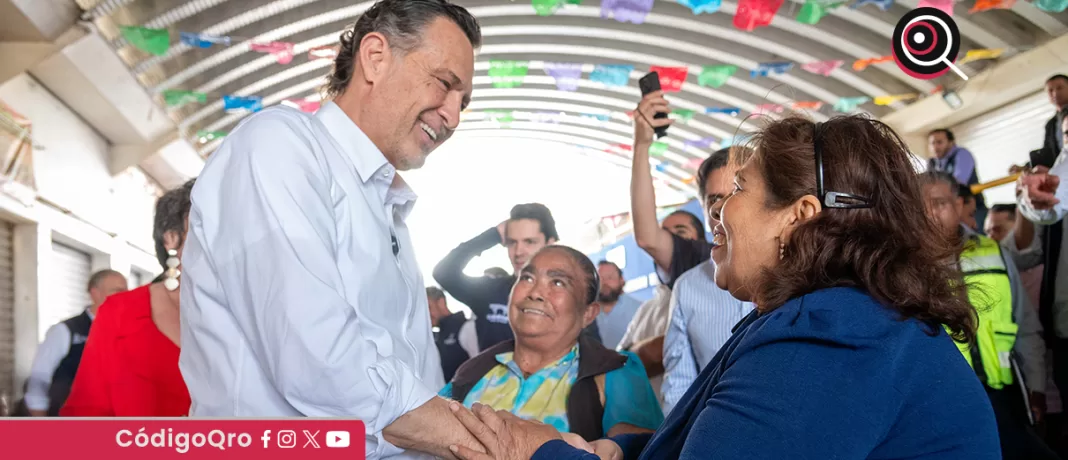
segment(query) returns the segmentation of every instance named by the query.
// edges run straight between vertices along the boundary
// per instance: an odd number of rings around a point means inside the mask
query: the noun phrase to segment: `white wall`
[[[23,74],[0,85],[0,100],[31,121],[34,146],[33,159],[38,201],[21,201],[0,191],[0,219],[17,223],[15,247],[16,311],[16,389],[21,390],[21,382],[27,376],[37,343],[55,315],[49,304],[49,256],[53,239],[92,255],[93,269],[111,268],[127,274],[134,270],[155,275],[161,270],[154,256],[151,234],[155,200],[161,190],[138,167],[132,167],[113,177],[108,173],[109,143],[59,100],[30,76]]]

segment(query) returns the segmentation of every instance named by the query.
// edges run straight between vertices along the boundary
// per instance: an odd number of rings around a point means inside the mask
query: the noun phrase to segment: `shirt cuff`
[[[571,460],[579,460],[598,459],[597,455],[577,449],[561,439],[555,439],[544,444],[532,455],[531,460],[556,460],[560,459]]]
[[[48,410],[50,401],[47,396],[39,396],[30,392],[27,392],[24,397],[24,401],[28,409],[32,410],[43,411]]]
[[[387,393],[382,401],[399,401],[397,405],[391,407],[387,404],[382,404],[380,416],[374,422],[368,422],[366,426],[367,432],[367,459],[386,458],[403,453],[403,449],[393,445],[384,439],[382,432],[388,426],[403,415],[416,409],[438,395],[427,387],[412,373],[406,369],[398,369],[396,375],[399,380],[393,386],[392,390]],[[372,368],[367,371],[374,373],[376,369]]]

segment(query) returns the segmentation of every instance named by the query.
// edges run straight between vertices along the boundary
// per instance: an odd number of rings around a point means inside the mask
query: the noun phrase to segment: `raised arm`
[[[662,92],[657,91],[644,97],[634,114],[635,135],[634,137],[631,185],[631,209],[634,235],[637,245],[652,257],[657,266],[665,270],[670,270],[673,250],[673,241],[670,233],[659,226],[656,214],[656,202],[649,158],[649,150],[653,142],[654,132],[653,128],[670,124],[668,119],[653,119],[656,112],[668,112],[669,108]]]
[[[413,449],[452,459],[448,444],[479,446],[448,410],[447,406],[410,366],[370,339],[361,322],[361,302],[376,302],[376,298],[352,295],[353,286],[344,286],[337,264],[337,236],[334,190],[327,171],[330,165],[316,155],[307,142],[275,134],[294,131],[282,113],[258,117],[234,133],[235,139],[224,166],[212,171],[227,175],[226,191],[216,196],[219,208],[207,211],[218,214],[203,219],[197,206],[198,191],[215,194],[216,190],[194,189],[189,235],[183,253],[185,263],[210,265],[218,276],[230,310],[268,379],[290,406],[306,416],[359,418],[367,425],[367,438],[376,440],[377,449],[367,455],[376,459],[388,448],[383,439],[400,448]],[[219,215],[240,223],[224,232],[206,232],[219,224]],[[183,293],[183,303],[197,300],[202,293],[194,287]],[[182,277],[196,276],[194,270],[186,270]],[[183,335],[197,332],[183,329]]]
[[[486,304],[482,299],[491,288],[492,280],[486,276],[478,276],[474,277],[463,274],[464,270],[471,260],[502,242],[499,229],[495,227],[489,229],[470,240],[462,243],[447,254],[434,268],[433,275],[436,282],[447,292],[461,302],[469,306],[476,316],[485,316],[489,311],[474,311],[479,308],[485,308]]]

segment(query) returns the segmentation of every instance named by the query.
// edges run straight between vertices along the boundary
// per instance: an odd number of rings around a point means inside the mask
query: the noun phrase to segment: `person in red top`
[[[144,417],[169,417],[186,416],[189,412],[191,401],[178,366],[179,350],[179,255],[184,244],[190,207],[190,193],[194,180],[163,195],[156,204],[153,233],[157,255],[166,272],[153,283],[127,292],[110,296],[100,307],[88,337],[79,369],[74,380],[70,395],[60,410],[60,416],[71,417],[87,416]]]

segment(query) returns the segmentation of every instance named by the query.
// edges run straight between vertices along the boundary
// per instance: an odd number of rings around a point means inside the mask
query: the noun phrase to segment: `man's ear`
[[[357,44],[356,59],[354,65],[358,67],[363,78],[368,82],[373,83],[379,81],[387,77],[388,71],[388,67],[392,60],[392,53],[387,38],[382,34],[378,32],[371,32],[364,36],[362,40]]]
[[[549,245],[556,244],[558,240],[555,238],[548,238],[547,240],[547,244]]]

